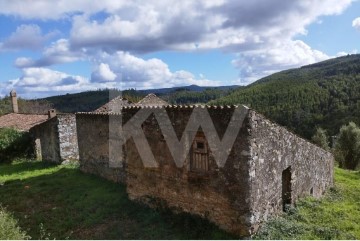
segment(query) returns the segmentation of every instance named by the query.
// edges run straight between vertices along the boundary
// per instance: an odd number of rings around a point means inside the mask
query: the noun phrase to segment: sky
[[[30,0],[0,0],[0,98],[6,95],[14,88],[20,96],[26,98],[38,98],[101,88],[138,89],[161,88],[195,84],[203,86],[236,85],[246,85],[272,73],[309,64],[344,55],[358,53],[360,41],[360,2],[355,0],[184,0],[148,0],[144,1],[112,0],[93,1],[85,0]]]

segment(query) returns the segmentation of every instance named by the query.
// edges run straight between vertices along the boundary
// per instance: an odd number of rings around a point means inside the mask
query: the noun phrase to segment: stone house
[[[36,159],[58,163],[68,160],[78,160],[78,149],[75,114],[59,114],[57,115],[54,109],[49,110],[47,114],[41,114],[19,113],[17,97],[15,90],[10,92],[12,108],[13,112],[2,116],[0,116],[0,128],[14,128],[21,131],[29,132],[33,140]]]
[[[255,233],[261,223],[272,215],[282,212],[288,205],[292,205],[301,197],[308,196],[321,197],[327,188],[333,186],[333,158],[332,154],[301,138],[267,119],[255,111],[244,106],[173,106],[164,104],[156,106],[146,105],[133,105],[121,107],[119,112],[104,112],[76,113],[76,120],[79,150],[80,169],[85,172],[95,174],[116,182],[125,183],[130,199],[142,201],[150,205],[165,205],[173,210],[191,213],[205,218],[227,231],[247,237]],[[223,144],[233,137],[230,147]]]
[[[25,132],[29,131],[32,127],[45,121],[48,119],[48,115],[42,114],[20,113],[19,113],[17,97],[17,93],[14,90],[10,92],[10,93],[12,108],[13,112],[0,116],[0,128],[13,128],[20,131],[25,131]]]

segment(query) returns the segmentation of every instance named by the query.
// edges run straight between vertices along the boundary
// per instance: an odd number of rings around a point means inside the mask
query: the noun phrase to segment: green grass
[[[299,202],[296,207],[291,209],[283,216],[274,218],[268,221],[260,230],[254,238],[257,239],[360,239],[360,172],[356,171],[349,171],[337,168],[335,170],[335,187],[330,189],[322,199],[318,200],[311,198],[307,198]]]
[[[94,176],[81,173],[75,166],[59,166],[38,162],[17,162],[12,164],[0,165],[0,204],[12,212],[20,227],[33,239],[148,239],[230,239],[235,237],[226,233],[207,221],[198,217],[185,214],[174,214],[167,210],[155,210],[141,204],[130,201],[127,196],[125,186],[119,184],[115,184]]]
[[[0,165],[0,205],[13,214],[7,216],[15,228],[19,225],[29,236],[35,239],[168,239],[230,239],[235,237],[220,230],[214,225],[198,217],[185,214],[174,214],[167,210],[155,210],[129,200],[124,186],[120,184],[115,184],[94,176],[81,173],[75,166],[59,166],[38,162],[22,162]],[[329,190],[323,199],[318,200],[311,198],[304,199],[282,216],[273,218],[262,226],[255,239],[360,239],[360,172],[343,170],[335,168],[335,187]]]

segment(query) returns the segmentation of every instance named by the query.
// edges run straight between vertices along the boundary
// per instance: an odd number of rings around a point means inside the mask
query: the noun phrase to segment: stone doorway
[[[291,190],[291,167],[289,167],[283,171],[282,174],[282,195],[283,211],[286,211],[286,207],[292,203]]]

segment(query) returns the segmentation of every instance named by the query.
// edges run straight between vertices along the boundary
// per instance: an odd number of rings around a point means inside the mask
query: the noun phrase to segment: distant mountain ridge
[[[72,113],[77,112],[86,112],[95,110],[108,102],[112,99],[120,95],[132,102],[137,102],[150,93],[154,93],[166,101],[173,104],[205,103],[225,95],[235,89],[240,87],[235,85],[231,86],[217,86],[213,87],[209,86],[204,86],[191,85],[187,86],[141,90],[130,89],[122,91],[105,89],[92,91],[87,91],[79,93],[47,97],[39,100],[48,102],[56,109],[60,112],[68,112]]]
[[[202,86],[194,85],[190,85],[188,86],[174,87],[168,88],[150,89],[143,90],[139,90],[139,92],[142,92],[147,94],[151,93],[160,94],[165,94],[176,91],[182,90],[186,90],[190,91],[199,92],[203,91],[207,89],[216,89],[225,90],[234,89],[239,87],[238,85],[224,86]]]

